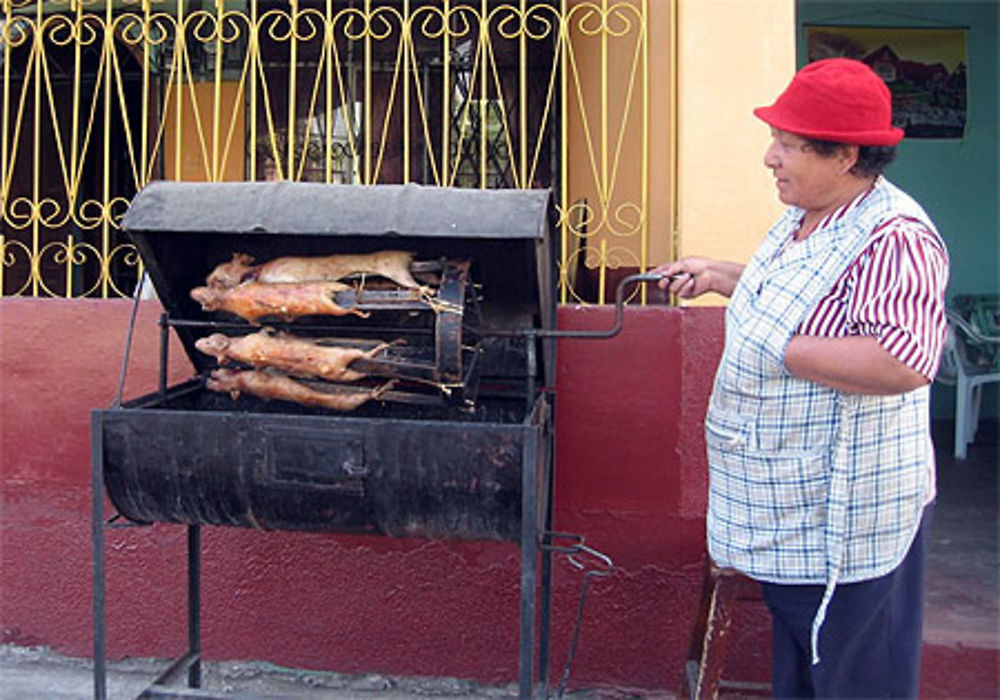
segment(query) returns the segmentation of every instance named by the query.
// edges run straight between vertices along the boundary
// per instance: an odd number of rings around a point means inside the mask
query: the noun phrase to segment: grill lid
[[[192,231],[210,233],[255,233],[380,236],[385,235],[498,239],[540,239],[543,235],[549,195],[548,190],[487,190],[407,185],[341,185],[306,182],[238,182],[204,183],[161,181],[150,183],[135,197],[122,223],[127,231]]]
[[[315,256],[345,253],[368,253],[392,249],[413,252],[415,260],[472,260],[471,279],[482,288],[481,324],[494,329],[553,328],[555,305],[550,228],[550,193],[546,190],[486,190],[407,185],[343,185],[289,182],[202,183],[159,181],[150,184],[136,195],[121,224],[136,244],[158,296],[172,318],[198,321],[214,319],[190,298],[190,289],[205,284],[206,275],[237,252],[248,253],[260,263],[281,256]],[[213,363],[193,346],[205,332],[181,326],[176,330],[194,366],[201,372]]]

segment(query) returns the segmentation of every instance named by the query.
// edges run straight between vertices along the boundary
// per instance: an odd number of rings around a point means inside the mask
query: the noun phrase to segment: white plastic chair
[[[995,344],[1000,346],[1000,337],[983,335],[967,321],[949,309],[947,337],[940,364],[937,380],[956,387],[955,432],[954,456],[958,459],[965,459],[967,455],[967,446],[975,440],[983,385],[1000,382],[1000,369],[980,365],[970,360],[966,340],[987,345]]]

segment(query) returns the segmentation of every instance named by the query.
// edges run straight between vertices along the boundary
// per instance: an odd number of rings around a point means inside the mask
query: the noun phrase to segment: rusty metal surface
[[[103,433],[104,477],[108,494],[119,513],[132,521],[227,525],[264,529],[330,531],[438,538],[517,540],[521,531],[522,448],[526,432],[542,433],[549,411],[539,408],[526,417],[520,401],[509,401],[449,420],[447,411],[411,406],[371,406],[358,417],[329,417],[288,404],[241,397],[234,410],[209,410],[229,398],[208,393],[193,382],[165,401],[153,394],[121,407],[93,413]]]
[[[514,239],[544,237],[549,203],[549,190],[486,190],[416,185],[336,185],[306,182],[219,182],[207,183],[159,181],[148,184],[134,199],[121,224],[126,231],[145,231],[262,234],[268,233],[334,236],[347,235],[407,237]]]

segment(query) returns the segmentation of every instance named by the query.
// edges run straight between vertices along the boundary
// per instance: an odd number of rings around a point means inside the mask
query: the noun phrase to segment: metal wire
[[[583,536],[577,534],[552,532],[548,534],[548,540],[569,539],[570,545],[547,544],[544,548],[554,552],[565,554],[568,562],[575,568],[584,572],[583,574],[569,650],[559,685],[556,690],[556,698],[562,698],[568,686],[572,666],[578,645],[584,616],[585,602],[592,579],[608,576],[615,570],[615,565],[609,556],[586,545]],[[600,568],[590,567],[579,559],[582,554],[596,561]]]
[[[141,298],[141,293],[144,287],[148,273],[144,271],[141,276],[134,295],[126,341],[120,372],[118,386],[116,394],[110,408],[119,408],[122,404],[127,372],[139,305]]]

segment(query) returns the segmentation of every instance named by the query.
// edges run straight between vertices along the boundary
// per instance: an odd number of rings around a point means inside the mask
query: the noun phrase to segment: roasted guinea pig
[[[237,315],[256,325],[261,318],[270,317],[286,321],[309,315],[326,315],[341,316],[352,314],[367,318],[369,314],[358,309],[342,307],[335,302],[335,295],[339,292],[349,290],[349,286],[335,281],[294,283],[268,284],[257,282],[245,282],[232,288],[216,287],[196,287],[191,292],[191,297],[202,305],[204,311],[223,310]]]
[[[388,250],[367,254],[341,254],[317,257],[280,257],[265,263],[254,265],[254,258],[244,253],[234,253],[232,260],[217,266],[208,276],[206,282],[211,287],[233,287],[248,281],[267,283],[295,283],[315,281],[334,281],[357,275],[377,275],[388,279],[403,287],[416,289],[422,286],[411,276],[410,268],[414,254],[405,251]]]
[[[320,340],[297,337],[289,334],[261,331],[256,333],[240,337],[229,337],[219,332],[197,340],[195,346],[199,351],[215,357],[220,364],[238,362],[258,367],[272,367],[296,376],[321,378],[330,381],[351,382],[368,376],[364,373],[350,369],[350,364],[356,359],[372,359],[392,344],[382,343],[368,350],[327,344]]]
[[[228,392],[234,400],[243,392],[267,400],[275,399],[293,402],[301,405],[324,408],[340,411],[350,411],[371,400],[381,397],[395,383],[391,381],[374,388],[332,388],[328,391],[312,388],[281,373],[271,370],[246,370],[216,369],[206,381],[206,388],[218,392]]]

